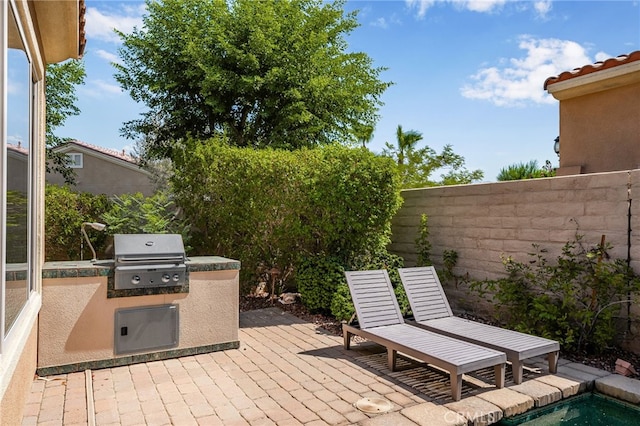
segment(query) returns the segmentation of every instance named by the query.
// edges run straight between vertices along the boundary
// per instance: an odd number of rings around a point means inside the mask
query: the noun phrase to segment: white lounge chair
[[[358,335],[386,347],[389,369],[395,371],[397,351],[448,371],[450,375],[451,387],[451,394],[454,400],[460,400],[462,388],[462,374],[487,367],[494,367],[496,387],[500,388],[504,386],[505,365],[506,357],[504,353],[428,331],[405,323],[386,270],[345,272],[358,319],[359,327],[343,324],[344,348],[349,350],[351,335]]]
[[[547,355],[550,373],[556,373],[557,369],[558,356],[560,347],[557,341],[456,317],[453,314],[434,267],[399,268],[399,273],[416,322],[421,328],[504,352],[507,356],[507,360],[511,362],[514,382],[518,384],[522,382],[523,374],[523,360],[540,355]]]

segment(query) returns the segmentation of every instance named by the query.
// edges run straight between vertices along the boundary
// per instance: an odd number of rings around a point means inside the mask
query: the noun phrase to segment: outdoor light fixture
[[[89,239],[84,226],[89,226],[94,229],[100,231],[104,230],[106,227],[106,225],[101,223],[95,222],[84,222],[81,227],[81,231],[91,250],[93,255],[91,262],[96,262],[97,258],[96,253]],[[81,261],[83,254],[81,249]]]
[[[554,152],[559,155],[560,151],[560,140],[559,136],[554,139]]]

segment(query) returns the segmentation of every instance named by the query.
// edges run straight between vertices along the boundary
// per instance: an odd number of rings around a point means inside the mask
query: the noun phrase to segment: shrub
[[[90,259],[91,255],[86,247],[81,256],[81,247],[84,243],[81,231],[82,222],[89,222],[100,221],[103,213],[109,208],[110,203],[106,195],[96,195],[73,191],[67,186],[48,185],[45,190],[45,261],[79,260],[83,258]],[[107,236],[105,232],[88,232],[89,237],[99,257],[104,256],[104,251],[106,246]]]
[[[429,236],[428,217],[426,214],[421,214],[420,219],[419,232],[418,236],[415,241],[417,253],[417,266],[429,266],[433,265],[431,258],[431,252],[432,246],[429,240]]]
[[[509,277],[497,280],[472,283],[471,288],[495,302],[502,319],[506,320],[508,325],[518,330],[558,340],[565,350],[598,352],[612,342],[615,336],[615,314],[619,309],[619,304],[625,302],[628,292],[640,289],[640,279],[623,260],[611,260],[606,252],[611,246],[600,244],[589,249],[584,248],[580,236],[576,236],[576,240],[565,244],[554,266],[545,259],[545,250],[534,244],[534,252],[530,254],[531,260],[527,262],[519,262],[505,255],[502,260]]]
[[[142,193],[130,194],[124,194],[113,197],[110,209],[102,215],[103,221],[108,225],[107,232],[111,235],[116,234],[139,233],[182,234],[183,242],[188,249],[189,236],[189,223],[179,217],[177,209],[168,192],[160,191],[149,197],[145,197]]]
[[[350,148],[338,145],[332,145],[313,150],[318,159],[317,163],[307,176],[310,180],[310,185],[305,186],[304,202],[301,206],[302,218],[304,224],[303,233],[310,232],[313,237],[310,250],[315,253],[323,251],[341,258],[346,264],[348,260],[367,253],[379,252],[390,242],[391,228],[391,219],[401,205],[399,176],[394,162],[389,158],[377,156],[363,148]]]
[[[314,158],[305,151],[297,158],[290,152],[267,149],[259,150],[231,147],[218,140],[211,140],[201,143],[191,140],[188,148],[176,159],[174,175],[172,179],[178,205],[183,209],[185,219],[192,225],[193,249],[195,254],[224,256],[241,260],[241,289],[246,292],[265,270],[276,268],[281,271],[288,271],[313,236],[301,232],[302,224],[298,214],[304,195],[305,176],[313,167]]]
[[[295,279],[294,283],[282,283],[286,286],[297,283],[303,299],[313,309],[330,310],[331,298],[337,287],[334,281],[323,281],[322,270],[311,272],[310,267],[325,264],[319,258],[330,252],[329,264],[349,265],[349,260],[361,254],[383,248],[390,240],[390,220],[400,206],[399,183],[396,168],[390,159],[377,156],[365,149],[333,145],[291,152],[280,150],[230,147],[220,140],[213,139],[208,141],[188,140],[182,153],[176,159],[172,182],[176,198],[193,230],[195,251],[199,254],[219,255],[242,260],[241,289],[246,292],[264,270],[295,271],[287,276]]]
[[[182,235],[185,246],[188,250],[189,234],[189,224],[178,217],[177,210],[168,193],[159,192],[150,197],[146,197],[139,193],[116,196],[110,199],[104,194],[99,195],[73,191],[67,186],[47,185],[45,195],[45,257],[47,261],[60,260],[77,260],[91,257],[86,255],[88,248],[84,249],[85,253],[79,253],[83,244],[81,229],[82,222],[104,222],[107,226],[104,232],[92,232],[87,229],[89,238],[99,258],[110,255],[106,253],[108,236],[118,233],[177,233]]]
[[[546,161],[544,167],[540,168],[536,160],[532,160],[527,163],[519,163],[511,165],[501,169],[497,177],[497,181],[505,181],[520,180],[542,178],[555,176],[555,171],[549,160]]]
[[[318,311],[326,313],[334,308],[332,302],[339,287],[346,287],[346,280],[344,274],[345,269],[342,263],[338,258],[321,253],[317,255],[305,258],[298,265],[296,275],[296,281],[298,290],[301,295],[301,300],[304,305],[312,311]],[[334,313],[334,316],[338,317],[342,316],[345,308],[337,305],[335,307],[338,314]]]
[[[432,245],[429,239],[428,215],[422,213],[420,217],[419,232],[415,240],[417,255],[417,259],[416,266],[432,266],[431,253]],[[465,277],[458,276],[454,273],[454,269],[457,263],[458,257],[458,253],[454,250],[449,250],[445,249],[442,254],[443,258],[443,269],[437,272],[445,282],[453,279],[457,288],[458,283],[466,280]]]
[[[350,322],[355,313],[355,308],[353,304],[351,295],[345,279],[344,282],[340,283],[337,287],[331,301],[331,313],[337,320]]]

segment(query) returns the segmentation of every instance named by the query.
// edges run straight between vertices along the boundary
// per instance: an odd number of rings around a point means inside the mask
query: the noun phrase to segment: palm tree
[[[374,127],[369,125],[362,125],[357,128],[357,132],[358,142],[362,143],[363,148],[365,148],[367,143],[371,142],[371,141],[373,137]]]
[[[416,144],[423,139],[423,135],[419,132],[414,130],[404,132],[401,125],[398,125],[396,134],[397,140],[397,157],[398,165],[402,166],[405,162],[405,158],[410,154],[416,150]],[[393,148],[388,144],[387,144],[389,148]]]
[[[396,134],[397,140],[397,147],[386,141],[382,154],[393,159],[397,164],[403,188],[412,188],[441,185],[464,184],[482,179],[484,173],[480,170],[468,171],[464,166],[464,157],[454,153],[451,145],[446,145],[440,154],[427,145],[421,148],[416,147],[418,143],[424,139],[422,133],[414,130],[403,131],[402,126],[398,125]],[[429,178],[435,171],[444,168],[447,173],[442,175],[442,181],[435,181]]]

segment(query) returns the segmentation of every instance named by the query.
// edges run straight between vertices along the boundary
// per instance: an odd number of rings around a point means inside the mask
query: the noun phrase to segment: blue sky
[[[485,171],[484,181],[495,181],[500,169],[511,164],[536,160],[542,166],[547,159],[557,166],[558,159],[553,150],[553,140],[559,133],[558,102],[542,89],[545,79],[571,69],[640,49],[640,3],[636,1],[600,1],[416,0],[375,1],[351,0],[344,5],[347,11],[358,9],[360,26],[347,39],[350,50],[365,52],[374,60],[374,65],[388,68],[381,76],[382,80],[395,82],[384,94],[379,120],[369,149],[380,153],[386,142],[395,142],[396,127],[422,132],[424,143],[439,151],[446,144],[452,145],[455,152],[465,157],[467,169]],[[134,103],[113,78],[114,70],[110,63],[118,60],[119,39],[111,32],[114,27],[124,32],[142,24],[143,2],[97,1],[87,0],[86,24],[87,42],[84,59],[87,73],[86,84],[77,90],[81,115],[70,118],[65,126],[57,131],[58,135],[117,150],[130,150],[135,142],[121,137],[119,130],[123,122],[137,118],[145,106]]]

